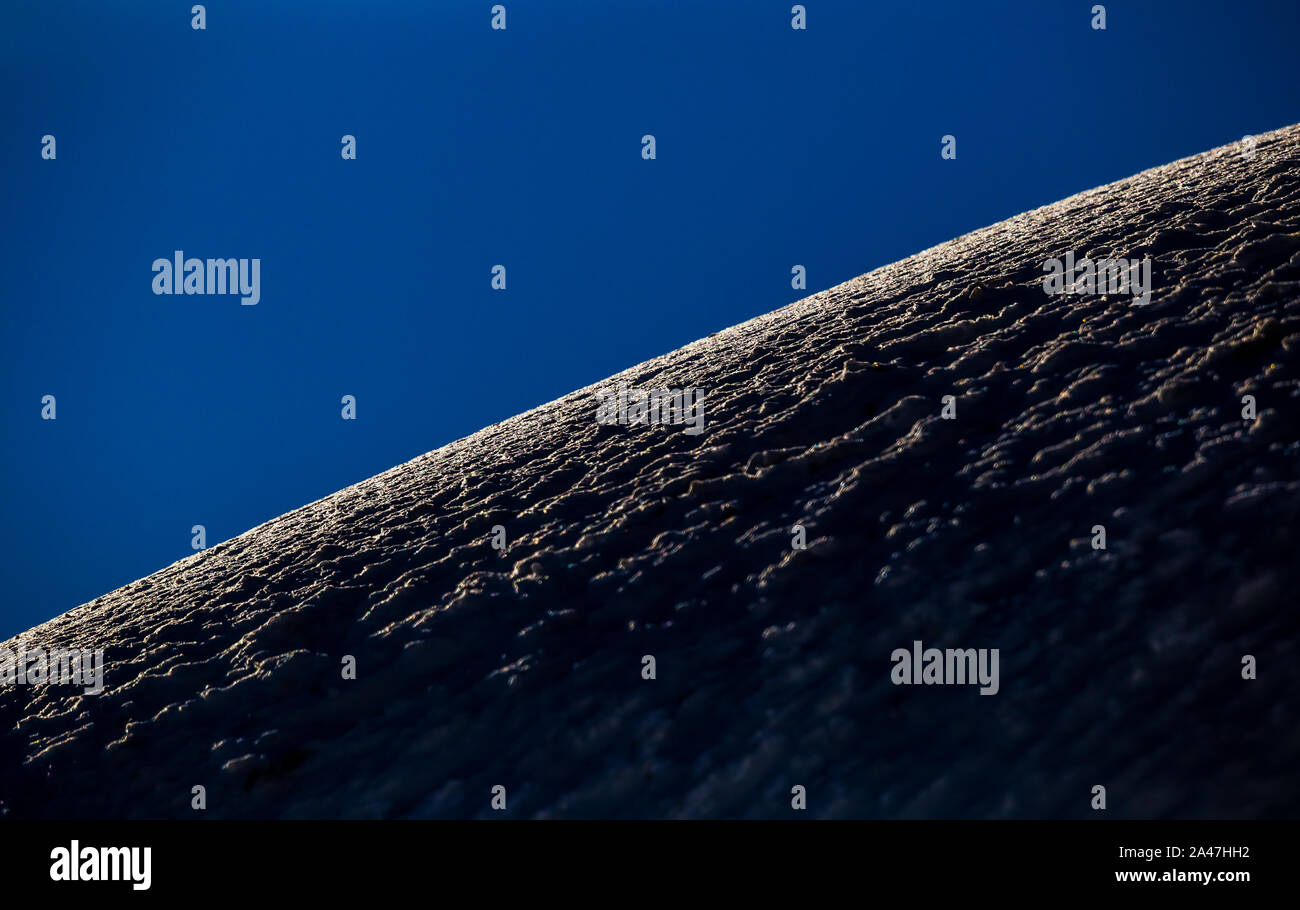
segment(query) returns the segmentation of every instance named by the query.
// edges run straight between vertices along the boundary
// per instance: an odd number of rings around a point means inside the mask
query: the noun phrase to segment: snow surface
[[[10,817],[791,816],[791,787],[807,787],[807,816],[1090,817],[1091,787],[1106,786],[1109,816],[1240,817],[1300,814],[1296,527],[1300,328],[1300,126],[1261,136],[1252,161],[1235,144],[1143,173],[959,238],[633,368],[603,384],[705,389],[706,428],[597,426],[592,387],[504,422],[274,520],[22,634],[4,646],[105,648],[107,689],[97,697],[66,686],[0,688],[0,810]],[[1048,297],[1041,288],[1044,259],[1066,254],[1155,258],[1155,296],[1145,309],[1124,296]],[[1000,648],[1000,693],[983,697],[971,686],[892,686],[890,653],[918,638],[928,646]],[[941,396],[957,396],[958,419],[940,420]],[[507,554],[488,546],[495,524],[507,529]],[[1259,418],[1241,419],[1242,395],[1257,396]],[[1105,524],[1109,549],[1092,550],[1091,527]],[[508,788],[504,814],[488,805],[495,784]],[[1258,680],[1241,679],[1242,655],[1257,657]],[[808,528],[808,549],[790,548],[794,524]],[[207,810],[191,810],[192,786],[207,787]],[[357,680],[341,679],[342,655],[356,656]],[[657,679],[641,679],[645,654],[657,657]]]

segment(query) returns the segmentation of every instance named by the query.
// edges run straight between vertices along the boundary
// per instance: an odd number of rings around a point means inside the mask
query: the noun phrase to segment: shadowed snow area
[[[1300,815],[1296,527],[1300,327],[1300,126],[1261,136],[1252,161],[1235,144],[1137,175],[959,238],[628,370],[598,387],[703,389],[705,433],[693,437],[680,426],[597,426],[593,385],[280,517],[30,630],[4,646],[104,648],[105,692],[86,696],[79,686],[0,686],[0,798],[7,816],[256,817],[791,817],[791,787],[807,788],[807,816],[1091,817],[1092,786],[1105,785],[1109,817]],[[1078,257],[1153,258],[1154,292],[1146,308],[1125,295],[1047,296],[1042,263],[1071,251]],[[1000,649],[1000,691],[982,696],[975,685],[892,685],[890,652],[918,640],[926,647]],[[508,552],[492,550],[490,530],[504,525]],[[207,810],[190,809],[194,785],[207,787]],[[509,794],[505,813],[489,808],[496,784]],[[941,419],[942,396],[956,396],[957,419]],[[341,678],[343,655],[356,656],[357,679]],[[1258,659],[1258,679],[1242,679],[1245,654]],[[642,679],[642,655],[655,656],[657,679]],[[1258,417],[1242,419],[1243,395],[1256,396]],[[794,525],[807,527],[807,549],[792,549]],[[1092,549],[1095,524],[1105,525],[1108,549]]]

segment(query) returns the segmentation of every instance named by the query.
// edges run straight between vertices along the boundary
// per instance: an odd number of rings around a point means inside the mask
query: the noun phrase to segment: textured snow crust
[[[1134,176],[969,234],[643,364],[600,384],[703,389],[707,428],[597,426],[592,387],[511,419],[271,521],[24,633],[4,646],[105,648],[106,690],[96,697],[69,686],[0,687],[0,809],[10,817],[790,817],[791,787],[805,786],[810,817],[1086,817],[1094,784],[1106,786],[1110,817],[1244,817],[1300,814],[1296,529],[1300,446],[1300,126],[1261,136],[1253,161],[1232,145]],[[1044,259],[1075,255],[1154,258],[1155,290],[1147,308],[1119,295],[1048,297],[1042,289]],[[917,640],[934,647],[1000,648],[1000,691],[890,684],[890,653]],[[505,555],[488,546],[496,524],[508,533]],[[504,814],[488,806],[496,784],[509,793]],[[956,396],[957,420],[940,419],[943,395]],[[207,788],[207,810],[191,810],[192,786]],[[1258,679],[1240,678],[1245,654],[1258,659]],[[1108,549],[1091,548],[1093,525],[1106,526]],[[1257,398],[1258,418],[1242,420],[1242,396]],[[341,678],[342,656],[356,657],[357,680]],[[657,679],[642,679],[642,655],[656,657]],[[794,525],[807,528],[808,548],[791,549]]]

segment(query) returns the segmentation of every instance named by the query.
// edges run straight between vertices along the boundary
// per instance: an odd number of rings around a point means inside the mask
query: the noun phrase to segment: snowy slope
[[[949,242],[629,370],[605,384],[704,389],[706,428],[597,426],[592,387],[497,425],[288,514],[35,628],[4,645],[103,647],[108,666],[102,695],[62,686],[0,688],[0,798],[7,816],[192,816],[191,787],[207,788],[205,817],[578,816],[791,816],[791,787],[807,787],[807,816],[1089,816],[1092,786],[1107,787],[1109,816],[1300,815],[1295,526],[1299,508],[1300,126],[1262,136],[1252,161],[1230,146],[1137,175]],[[1147,308],[1121,296],[1046,296],[1043,261],[1066,254],[1153,257],[1156,290]],[[985,697],[969,686],[893,686],[890,653],[912,644],[1000,649],[1000,692]],[[488,545],[494,524],[506,529],[506,554]],[[496,784],[509,794],[504,814],[488,805]],[[943,395],[956,396],[957,419],[940,419]],[[1244,654],[1258,659],[1258,679],[1242,680]],[[791,549],[794,524],[807,527],[808,548]],[[1106,526],[1107,550],[1091,548],[1093,525]],[[1258,418],[1241,419],[1244,394],[1256,396]],[[341,678],[343,655],[356,657],[357,679]],[[642,679],[642,655],[656,657],[656,679]]]

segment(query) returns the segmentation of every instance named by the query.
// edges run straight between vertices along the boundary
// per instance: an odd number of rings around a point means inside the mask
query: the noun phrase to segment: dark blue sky
[[[804,295],[789,288],[791,266],[807,266],[809,294],[968,231],[1157,164],[1300,120],[1300,6],[1293,2],[1108,2],[1108,30],[1089,29],[1091,1],[808,0],[808,30],[791,31],[788,0],[571,0],[508,2],[508,30],[489,29],[491,2],[208,2],[206,31],[192,31],[188,2],[5,2],[0,8],[0,212],[4,241],[4,330],[0,337],[0,586],[2,638],[190,555],[191,526],[205,524],[210,545],[473,431]],[[247,308],[230,296],[154,296],[150,263],[179,249],[198,257],[261,258],[261,303]],[[941,135],[957,136],[957,161],[939,158]],[[358,160],[340,159],[342,134],[357,136]],[[40,420],[41,396],[57,396],[57,421]],[[342,395],[356,395],[359,420],[340,419]],[[640,137],[656,135],[658,160],[642,161]],[[490,269],[507,265],[508,290],[492,291]],[[56,136],[57,160],[41,160],[41,136]]]

